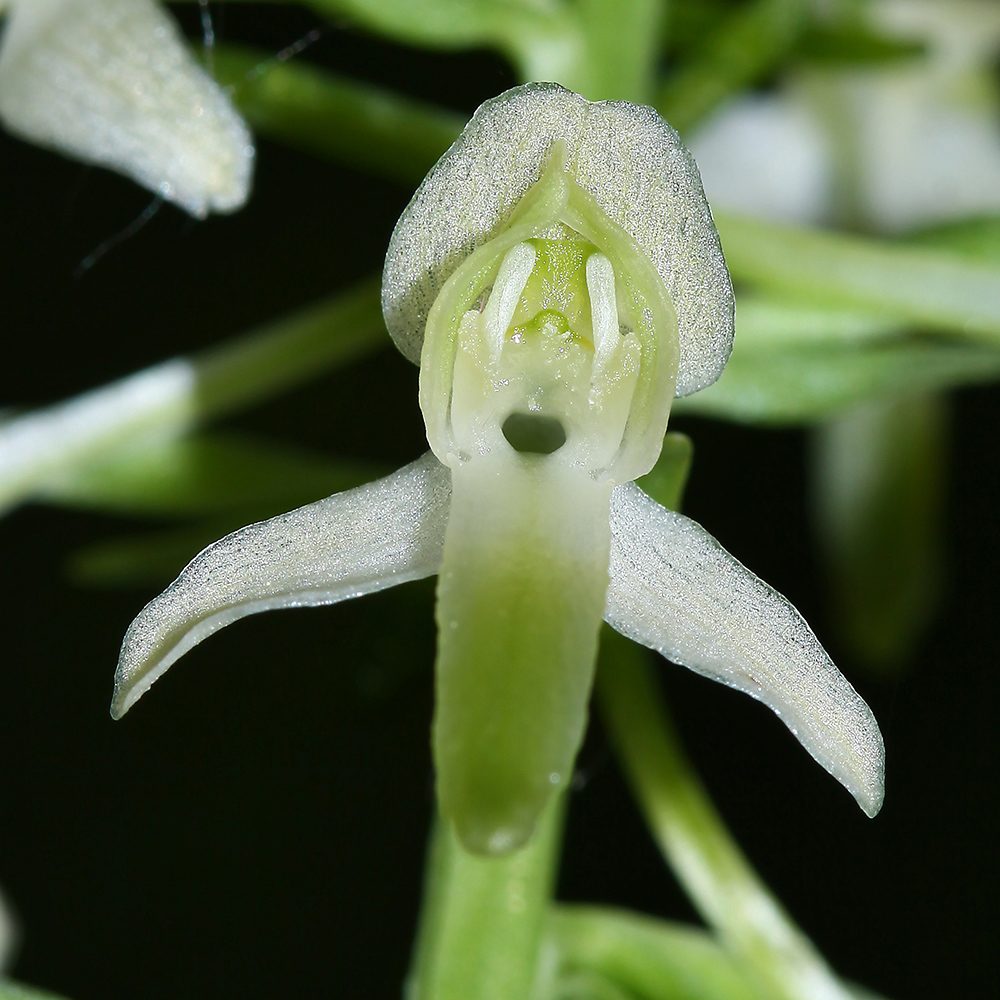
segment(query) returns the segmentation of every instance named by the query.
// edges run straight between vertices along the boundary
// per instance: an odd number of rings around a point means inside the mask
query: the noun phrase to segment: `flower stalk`
[[[603,719],[628,780],[653,835],[673,871],[704,920],[718,932],[727,948],[756,975],[767,995],[782,1000],[848,1000],[852,996],[764,884],[732,838],[683,753],[643,651],[608,628],[603,630],[596,689]]]
[[[539,819],[536,835],[524,850],[501,857],[479,857],[464,851],[449,823],[437,819],[432,834],[425,885],[425,897],[410,976],[405,989],[406,1000],[525,1000],[546,995],[545,985],[555,969],[543,947],[543,932],[556,876],[563,822],[563,796],[555,797]]]

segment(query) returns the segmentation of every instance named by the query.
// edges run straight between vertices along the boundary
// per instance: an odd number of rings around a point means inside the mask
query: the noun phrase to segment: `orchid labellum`
[[[11,133],[83,161],[116,170],[198,217],[235,210],[247,200],[255,151],[249,130],[229,98],[196,61],[172,17],[156,0],[12,0],[0,2],[0,8],[8,8],[0,52],[0,119]]]
[[[722,371],[732,346],[732,287],[695,165],[671,128],[651,109],[620,102],[591,103],[555,85],[527,85],[485,103],[418,190],[393,232],[383,277],[383,309],[389,331],[404,354],[420,363],[420,400],[432,452],[387,478],[235,532],[202,552],[135,620],[124,640],[111,712],[118,718],[188,649],[237,618],[266,609],[330,603],[438,573],[437,703],[433,737],[441,809],[470,851],[492,854],[513,850],[527,841],[547,800],[568,781],[583,733],[601,620],[684,666],[753,695],[771,707],[817,760],[852,792],[866,813],[874,816],[882,801],[883,746],[873,714],[829,658],[796,609],[727,553],[696,523],[653,502],[631,481],[649,471],[660,453],[672,399],[710,384]]]

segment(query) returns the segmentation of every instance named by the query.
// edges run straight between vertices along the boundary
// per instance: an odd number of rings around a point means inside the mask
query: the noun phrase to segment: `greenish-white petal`
[[[275,609],[329,604],[434,574],[439,568],[450,497],[450,473],[429,454],[383,479],[238,530],[203,550],[168,589],[148,604],[131,625],[124,640],[115,679],[112,715],[119,719],[177,659],[214,632],[249,614]]]
[[[621,633],[660,652],[668,659],[756,698],[772,709],[814,758],[851,792],[865,813],[873,817],[880,810],[884,793],[884,749],[881,733],[869,707],[834,664],[798,611],[780,594],[749,571],[696,522],[662,508],[631,483],[614,490],[611,511],[612,542],[606,620]]]
[[[248,196],[255,152],[249,130],[227,96],[196,61],[175,22],[161,5],[151,0],[19,0],[10,7],[0,48],[0,120],[12,133],[75,158],[115,169],[198,217],[238,209]]]
[[[413,361],[419,361],[427,316],[450,275],[477,249],[506,230],[513,210],[545,172],[553,146],[562,141],[567,149],[566,172],[630,238],[655,267],[678,316],[680,350],[676,394],[689,394],[716,380],[727,360],[732,344],[733,291],[695,163],[670,126],[651,108],[623,102],[591,102],[554,84],[527,84],[483,103],[458,139],[428,175],[397,224],[387,254],[383,285],[383,309],[388,329],[401,350]]]

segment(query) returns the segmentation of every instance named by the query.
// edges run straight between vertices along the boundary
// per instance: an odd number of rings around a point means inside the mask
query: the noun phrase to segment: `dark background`
[[[137,521],[32,506],[0,520],[4,652],[0,683],[0,881],[25,930],[16,977],[85,1000],[282,996],[398,997],[415,924],[433,790],[428,735],[432,703],[433,587],[426,582],[335,607],[249,618],[197,648],[120,724],[108,718],[112,673],[123,630],[153,590],[84,590],[68,584],[64,563],[81,545],[145,528]],[[996,446],[1000,393],[991,387],[956,394],[948,520],[950,559],[944,606],[912,666],[896,681],[871,681],[839,648],[828,627],[807,516],[804,431],[767,432],[696,420],[675,421],[697,446],[685,510],[798,606],[876,712],[887,743],[887,795],[883,812],[870,822],[762,705],[664,662],[661,674],[683,737],[719,808],[754,864],[838,970],[896,999],[995,996],[998,652],[997,621],[1000,487]],[[236,216],[195,223],[171,207],[80,279],[72,275],[80,260],[144,209],[150,196],[127,182],[0,135],[3,342],[0,405],[42,405],[173,355],[206,346],[375,272],[408,191],[260,141],[254,199]],[[388,347],[377,355],[225,425],[395,467],[426,449],[416,398],[417,371]],[[679,919],[696,919],[638,819],[597,724],[582,754],[580,787],[573,796],[559,893],[562,899],[613,903]],[[503,63],[486,53],[441,56],[385,45],[340,29],[329,32],[309,55],[319,63],[466,111],[515,81]],[[237,5],[215,23],[221,37],[279,49],[317,24],[305,11]]]

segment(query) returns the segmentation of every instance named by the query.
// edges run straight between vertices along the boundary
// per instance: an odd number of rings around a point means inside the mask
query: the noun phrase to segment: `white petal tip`
[[[243,205],[249,194],[255,152],[249,129],[225,93],[198,64],[171,16],[154,0],[106,0],[81,3],[74,0],[37,0],[15,5],[7,19],[0,52],[0,119],[11,132],[68,156],[116,170],[198,218],[214,212],[232,212]]]
[[[857,787],[848,786],[859,806],[868,818],[874,818],[881,810],[884,800],[885,793],[884,782],[884,752],[881,737],[876,727],[875,733],[878,737],[877,746],[870,758],[870,768],[861,785]]]

